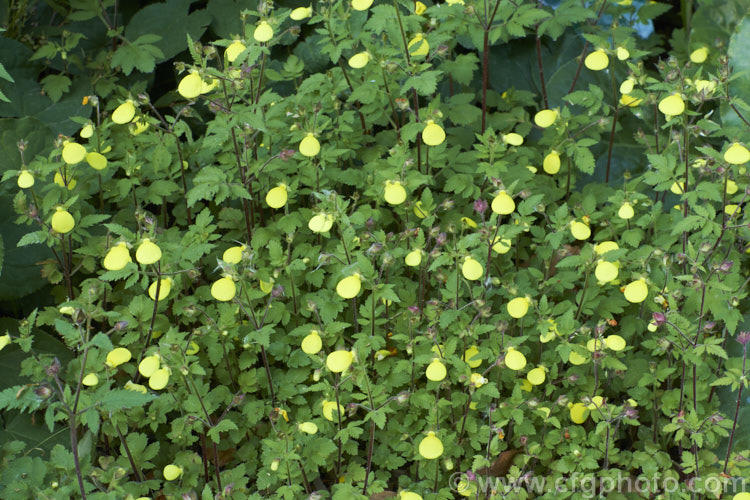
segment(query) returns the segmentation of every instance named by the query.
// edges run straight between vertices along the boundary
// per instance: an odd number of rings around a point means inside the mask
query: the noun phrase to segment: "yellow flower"
[[[705,47],[700,47],[692,52],[689,57],[692,62],[698,64],[705,62],[708,56],[708,49]]]
[[[418,15],[422,15],[426,10],[426,5],[420,1],[415,2],[415,14]]]
[[[647,298],[648,294],[648,288],[645,280],[641,279],[632,282],[625,286],[623,290],[624,295],[627,300],[632,303],[638,303],[642,302]]]
[[[374,0],[352,0],[351,4],[353,9],[358,11],[362,11],[366,10],[372,5],[373,1]]]
[[[315,423],[311,422],[305,422],[298,424],[298,429],[302,432],[312,435],[317,433],[318,431],[318,427]]]
[[[427,41],[421,33],[417,33],[408,44],[408,48],[409,52],[412,56],[417,57],[426,56],[429,52],[429,45]]]
[[[125,389],[128,390],[141,393],[146,394],[148,391],[145,386],[144,386],[140,384],[136,384],[129,380],[128,380],[125,385]]]
[[[315,137],[313,133],[308,133],[299,144],[299,150],[302,155],[309,157],[313,157],[317,155],[320,151],[320,143]]]
[[[328,354],[326,361],[326,365],[329,370],[334,373],[340,373],[345,371],[353,363],[353,355],[351,351],[345,350],[338,350]]]
[[[539,366],[529,371],[527,375],[527,380],[533,385],[539,385],[543,384],[546,379],[546,371],[543,366]]]
[[[658,105],[658,109],[669,118],[669,117],[681,115],[685,109],[685,104],[683,100],[680,95],[676,94],[671,95],[666,97],[660,101]]]
[[[265,200],[269,207],[276,209],[281,208],[285,206],[288,200],[288,195],[287,186],[284,184],[280,184],[272,189],[266,194]]]
[[[384,193],[384,197],[387,202],[392,205],[398,205],[402,203],[406,200],[407,194],[405,189],[400,181],[395,181],[387,180]]]
[[[183,77],[178,85],[178,93],[183,97],[187,99],[193,99],[197,97],[201,94],[202,84],[202,80],[200,76],[197,72],[191,72],[184,77]]]
[[[736,165],[740,165],[746,163],[750,160],[750,151],[741,144],[736,142],[730,146],[724,154],[724,160],[728,163]]]
[[[368,52],[364,51],[356,54],[349,59],[348,62],[349,66],[355,69],[360,69],[364,67],[368,64],[370,57]]]
[[[73,190],[77,183],[78,182],[69,175],[71,174],[67,174],[65,180],[59,171],[54,174],[53,182],[57,185],[61,187],[66,187],[66,179],[67,181],[67,186],[68,190]]]
[[[630,77],[625,80],[624,80],[620,86],[619,90],[621,94],[625,95],[629,94],[633,91],[635,83],[636,83],[635,79],[631,77]]]
[[[144,357],[139,364],[138,369],[139,373],[145,377],[151,377],[159,368],[161,359],[159,355],[155,354],[150,356]]]
[[[616,55],[618,59],[618,60],[623,61],[629,58],[630,54],[628,50],[621,46],[616,49]]]
[[[631,204],[626,202],[621,205],[618,211],[618,217],[627,220],[631,219],[634,215],[634,210]]]
[[[180,477],[183,473],[183,469],[175,464],[170,464],[164,467],[163,472],[164,478],[168,481],[172,481]]]
[[[423,438],[419,445],[419,454],[424,458],[429,460],[438,458],[443,454],[444,448],[442,443],[439,438],[434,435],[436,434],[432,431],[428,433],[427,437]]]
[[[428,210],[424,207],[421,201],[416,201],[413,208],[414,215],[421,219],[423,219],[430,215],[429,214]]]
[[[127,245],[123,242],[121,242],[110,249],[105,257],[103,261],[103,267],[109,271],[117,271],[123,269],[128,263],[132,262]]]
[[[462,273],[464,277],[468,280],[472,281],[480,279],[483,276],[484,272],[483,266],[477,261],[471,257],[466,257],[463,263],[462,268]]]
[[[553,151],[546,155],[543,161],[543,170],[547,173],[551,175],[558,173],[560,169],[561,163],[559,155],[557,151]]]
[[[422,496],[416,493],[405,491],[401,491],[400,494],[400,499],[398,500],[423,500]]]
[[[502,134],[502,141],[507,144],[515,146],[519,146],[523,144],[524,139],[520,134],[514,133],[507,134]]]
[[[500,215],[507,215],[511,213],[515,210],[515,203],[512,197],[504,190],[501,190],[498,194],[493,200],[491,206],[492,211]]]
[[[159,246],[152,242],[148,238],[144,238],[141,244],[136,251],[136,259],[140,264],[145,265],[153,264],[160,260],[162,256],[162,252]]]
[[[500,236],[496,236],[493,241],[492,246],[492,250],[499,254],[504,254],[508,252],[511,248],[512,244],[512,240],[505,238],[501,238]]]
[[[345,299],[349,299],[358,295],[361,289],[361,279],[359,274],[354,274],[339,281],[336,287],[337,294]]]
[[[739,205],[735,204],[728,204],[724,207],[724,211],[727,215],[731,216],[735,216],[740,214],[741,212],[741,208]]]
[[[239,264],[242,260],[243,254],[246,249],[244,245],[237,246],[231,247],[224,252],[222,256],[222,261],[232,264]]]
[[[726,193],[730,195],[735,194],[738,190],[738,186],[736,182],[734,180],[728,179],[726,185]]]
[[[148,289],[148,295],[152,300],[156,300],[157,285],[159,289],[159,293],[158,300],[160,301],[165,300],[171,291],[172,279],[168,277],[160,280],[160,284],[156,280],[151,284]]]
[[[507,310],[510,316],[514,318],[519,319],[523,317],[527,314],[530,303],[526,297],[518,297],[511,300],[507,305]]]
[[[61,207],[57,207],[55,212],[52,217],[51,222],[51,226],[53,230],[61,234],[65,234],[73,230],[75,223],[73,216],[68,211]]]
[[[461,222],[471,228],[476,228],[478,227],[475,221],[472,219],[468,217],[462,217]]]
[[[602,351],[604,347],[604,342],[600,339],[591,339],[587,342],[586,347],[589,352],[591,352]]]
[[[82,138],[89,138],[93,136],[94,132],[94,128],[92,124],[86,124],[81,130],[79,134]]]
[[[571,351],[569,355],[569,360],[571,364],[576,365],[581,365],[587,362],[588,362],[589,358],[585,357],[579,353],[575,351]]]
[[[236,287],[231,277],[226,276],[214,282],[211,288],[211,294],[214,299],[225,302],[234,299],[236,292]]]
[[[471,374],[470,378],[470,382],[474,387],[478,388],[487,383],[488,381],[487,379],[482,376],[482,374],[476,372]]]
[[[213,89],[217,87],[219,82],[218,79],[211,78],[210,81],[207,81],[203,80],[201,84],[201,95],[206,94],[213,90]],[[138,134],[133,134],[136,135]]]
[[[570,230],[575,239],[580,240],[584,240],[588,239],[591,235],[591,231],[588,225],[584,223],[573,220],[570,225]]]
[[[333,225],[334,219],[331,214],[317,214],[310,219],[308,223],[308,227],[312,232],[317,233],[324,233],[330,231]]]
[[[581,424],[585,422],[588,416],[589,412],[587,407],[581,403],[576,403],[570,406],[570,417],[573,422],[577,424]]]
[[[600,260],[597,264],[595,271],[595,275],[598,281],[602,283],[608,283],[616,279],[619,272],[619,268],[617,263]]]
[[[337,405],[335,401],[330,401],[324,400],[322,405],[323,407],[323,417],[330,421],[333,421],[333,412],[337,410]],[[344,407],[339,404],[338,407],[338,412],[343,418],[344,412]]]
[[[29,188],[34,185],[35,180],[32,174],[27,170],[22,170],[19,175],[17,181],[18,187],[24,189]]]
[[[535,124],[541,128],[546,128],[552,125],[556,120],[558,116],[557,111],[548,109],[544,109],[536,113],[534,120]]]
[[[628,95],[624,95],[619,99],[619,103],[624,106],[631,107],[636,107],[642,103],[643,99],[638,98]]]
[[[670,190],[672,193],[680,195],[684,193],[685,184],[681,181],[677,182],[678,181],[674,182],[670,188]]]
[[[424,129],[422,132],[422,138],[425,144],[429,146],[437,146],[443,143],[446,136],[443,128],[432,120],[428,120]]]
[[[129,129],[130,133],[134,136],[139,135],[148,129],[150,125],[146,119],[139,119],[134,122],[130,124]]]
[[[82,380],[82,384],[90,387],[98,385],[99,381],[99,380],[98,376],[94,373],[88,373]]]
[[[111,368],[115,368],[120,365],[129,361],[132,357],[131,352],[127,348],[119,347],[114,349],[107,354],[105,364]]]
[[[227,59],[230,63],[235,61],[240,54],[246,50],[246,46],[242,42],[235,40],[226,48],[225,53]]]
[[[271,40],[273,37],[274,33],[273,29],[267,21],[263,21],[255,28],[253,36],[255,40],[262,43]]]
[[[422,260],[422,255],[421,251],[417,249],[418,250],[413,250],[406,255],[405,260],[405,265],[412,267],[416,267],[420,265]]]
[[[168,383],[170,374],[168,368],[160,368],[155,371],[149,378],[149,387],[154,390],[161,390],[165,388]]]
[[[322,340],[317,330],[313,330],[302,340],[301,347],[302,351],[309,355],[313,355],[318,353],[322,348]]]
[[[106,167],[108,162],[105,156],[97,152],[88,152],[85,157],[87,162],[90,166],[96,170],[102,170]]]
[[[431,362],[428,366],[425,373],[427,378],[431,381],[439,382],[443,380],[447,376],[447,371],[445,366],[439,359],[435,358]]]
[[[604,339],[606,346],[610,349],[614,351],[620,351],[624,349],[627,344],[625,340],[620,336],[618,335],[610,335]]]
[[[299,7],[295,9],[291,12],[290,17],[292,20],[299,21],[308,18],[312,16],[312,9],[311,5],[306,7]]]
[[[589,69],[593,71],[599,71],[607,68],[609,62],[608,57],[605,51],[601,49],[589,53],[584,61],[585,66]]]
[[[604,241],[594,246],[594,251],[599,255],[603,255],[610,251],[619,249],[619,245],[613,241]]]
[[[695,80],[694,83],[697,91],[706,95],[711,94],[715,90],[717,85],[716,81],[710,80],[704,80]]]
[[[479,353],[477,346],[470,346],[464,353],[464,359],[467,364],[473,369],[479,367],[483,361],[481,359],[476,357]]]
[[[591,398],[591,402],[587,405],[587,409],[591,410],[595,410],[599,408],[602,408],[604,404],[604,398],[601,396],[593,396],[595,397]]]
[[[80,162],[84,160],[86,153],[85,147],[80,144],[73,142],[66,142],[63,147],[62,154],[62,158],[65,163],[70,164],[75,164]]]
[[[113,112],[111,117],[113,122],[117,124],[126,124],[130,122],[134,118],[136,110],[132,100],[128,100],[118,106]]]
[[[526,365],[526,359],[524,355],[519,351],[512,347],[509,347],[507,351],[505,358],[505,363],[508,368],[512,370],[517,371],[522,370]]]

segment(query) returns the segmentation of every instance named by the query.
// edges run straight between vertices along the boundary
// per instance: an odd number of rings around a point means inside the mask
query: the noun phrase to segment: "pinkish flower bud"
[[[296,151],[293,149],[285,149],[287,150],[283,150],[279,155],[279,158],[283,161],[287,161],[293,157]]]
[[[654,312],[652,316],[653,320],[657,327],[663,325],[666,321],[665,315],[661,313],[657,312]]]
[[[486,211],[488,207],[488,203],[486,200],[482,199],[477,199],[474,203],[474,210],[483,218],[484,218],[484,214]]]

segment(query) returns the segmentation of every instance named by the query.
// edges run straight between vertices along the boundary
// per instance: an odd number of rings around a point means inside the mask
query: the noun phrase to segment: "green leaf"
[[[419,95],[427,96],[433,94],[437,87],[437,77],[441,75],[442,71],[433,70],[429,71],[425,71],[418,75],[409,77],[401,88],[401,96],[409,90],[413,88],[416,90]]]
[[[444,71],[448,73],[458,84],[469,86],[472,80],[474,73],[478,68],[479,59],[477,55],[473,53],[457,55],[454,60],[445,60],[440,67]]]
[[[151,73],[154,69],[157,58],[161,58],[163,54],[159,48],[153,45],[143,45],[127,44],[119,47],[112,56],[111,63],[111,68],[121,68],[124,74],[129,75],[135,68],[144,73]]]
[[[155,399],[155,396],[151,394],[144,394],[140,392],[124,389],[105,389],[98,391],[96,395],[101,397],[98,400],[103,410],[107,411],[125,409],[136,407],[144,406]]]
[[[144,36],[160,36],[159,40],[148,39],[146,47],[152,47],[157,50],[149,49],[154,61],[159,62],[172,58],[186,49],[186,32],[195,40],[200,39],[211,20],[211,16],[205,9],[190,11],[192,0],[168,0],[162,3],[154,3],[143,8],[135,13],[128,24],[124,34],[128,40],[138,40]],[[144,45],[139,45],[138,49],[143,50]],[[139,70],[146,72],[141,67],[136,65]],[[239,9],[232,14],[236,16]]]

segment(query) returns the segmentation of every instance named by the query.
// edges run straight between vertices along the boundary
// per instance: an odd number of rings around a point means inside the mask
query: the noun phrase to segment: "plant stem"
[[[245,167],[242,162],[238,145],[236,138],[236,133],[233,126],[231,129],[232,138],[235,154],[237,164],[243,186],[247,186],[248,191],[252,193],[252,179],[247,179]],[[249,213],[248,200],[243,197],[242,202],[246,233],[247,243],[252,241],[252,221]]]
[[[744,380],[740,382],[736,403],[735,412],[732,429],[730,434],[725,463],[723,469],[723,474],[726,475],[728,469],[728,465],[731,455],[731,451],[736,430],[739,417],[739,413],[742,399],[742,393],[744,385]],[[742,371],[743,379],[746,375],[747,346],[746,343],[743,347],[743,362]]]
[[[549,109],[548,97],[547,95],[542,57],[541,46],[541,39],[538,33],[538,28],[537,26],[536,42],[536,46],[537,62],[540,78],[540,82],[542,95],[545,109]]]
[[[577,320],[581,312],[585,297],[587,286],[588,281],[590,273],[590,269],[587,269],[582,290],[581,291],[581,298],[576,312],[575,319]]]

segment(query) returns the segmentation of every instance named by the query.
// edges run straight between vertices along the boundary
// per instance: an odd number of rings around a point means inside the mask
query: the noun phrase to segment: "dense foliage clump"
[[[10,371],[0,396],[7,438],[3,438],[0,493],[3,498],[450,498],[746,498],[744,479],[750,472],[747,407],[748,283],[750,226],[747,212],[750,127],[744,51],[750,32],[742,1],[686,2],[668,41],[658,23],[677,14],[661,3],[504,0],[427,2],[340,0],[302,6],[224,1],[192,2],[172,0],[131,11],[115,2],[72,2],[71,10],[50,3],[64,22],[56,31],[33,23],[47,11],[9,12],[1,48],[32,56],[4,63],[0,111],[7,125],[3,185],[16,222],[4,236],[7,255],[0,292],[19,319],[3,320],[0,360]],[[20,106],[29,87],[44,106]]]

